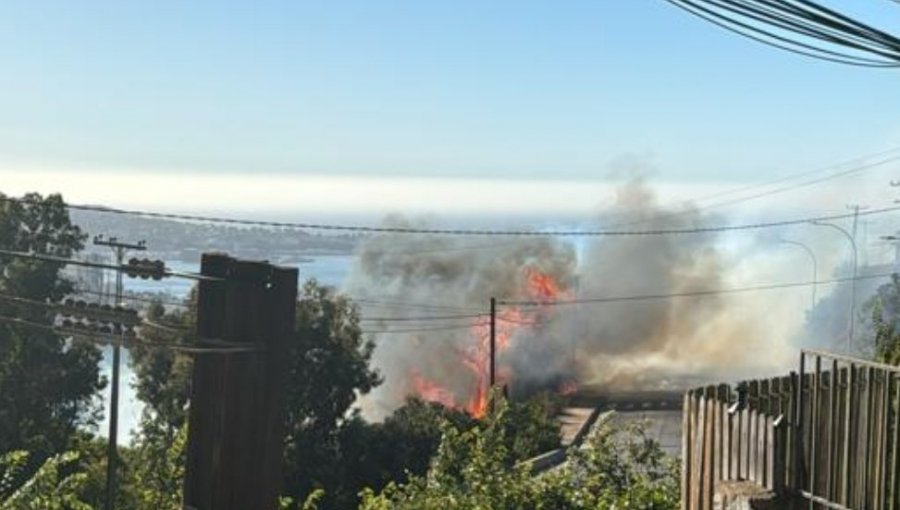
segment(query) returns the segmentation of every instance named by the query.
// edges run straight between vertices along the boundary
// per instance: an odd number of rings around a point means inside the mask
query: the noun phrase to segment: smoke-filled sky
[[[477,209],[508,186],[522,201],[500,196],[499,208],[587,209],[590,183],[607,178],[610,164],[628,153],[651,161],[658,180],[666,186],[707,188],[769,179],[885,149],[900,139],[900,74],[894,71],[860,69],[801,58],[728,34],[659,0],[625,1],[372,2],[361,0],[334,2],[115,2],[92,0],[82,2],[10,1],[0,5],[0,182],[3,190],[62,191],[80,201],[216,209],[363,210],[424,209],[438,197],[434,210]],[[891,2],[832,2],[889,31],[900,28],[899,8]],[[218,190],[197,197],[203,184]],[[129,174],[130,185],[111,177]]]

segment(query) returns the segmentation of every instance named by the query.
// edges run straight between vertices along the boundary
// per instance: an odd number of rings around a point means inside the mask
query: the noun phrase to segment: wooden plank
[[[865,401],[866,405],[866,409],[864,417],[865,422],[862,428],[864,432],[863,442],[862,469],[858,470],[862,492],[860,502],[860,507],[867,508],[872,508],[872,487],[871,480],[872,476],[871,469],[874,448],[872,439],[874,423],[873,417],[875,397],[874,392],[874,383],[875,369],[869,365],[866,370],[866,382],[865,387],[866,397]]]
[[[840,382],[840,376],[838,368],[838,361],[833,359],[829,376],[828,399],[827,437],[828,453],[827,474],[825,490],[825,495],[829,500],[836,501],[837,492],[835,486],[835,480],[838,467],[837,448],[837,424],[838,422],[837,411],[838,394]]]
[[[793,489],[798,489],[796,473],[797,455],[798,450],[797,446],[798,430],[798,411],[799,405],[798,401],[799,383],[799,376],[795,371],[790,374],[788,413],[790,418],[787,425],[789,429],[786,433],[786,439],[788,444],[786,446],[786,484]]]
[[[765,461],[764,478],[763,485],[769,490],[774,491],[775,485],[775,471],[774,467],[775,463],[775,432],[773,424],[773,419],[770,415],[765,417],[765,428],[766,432],[765,437]]]
[[[705,468],[704,472],[703,495],[703,510],[713,510],[713,505],[715,478],[715,459],[716,453],[715,449],[716,443],[715,433],[716,429],[716,417],[715,410],[716,406],[715,391],[715,387],[708,387],[706,394],[706,407],[705,440],[704,447],[705,453],[704,464]]]
[[[733,435],[734,419],[735,415],[731,411],[731,404],[725,410],[723,418],[723,472],[724,480],[734,480],[734,475],[733,464],[734,460]]]
[[[884,370],[879,370],[878,378],[879,388],[878,430],[876,451],[878,454],[878,462],[876,466],[876,471],[875,482],[877,485],[877,491],[878,497],[876,503],[876,510],[882,510],[886,508],[887,480],[887,455],[888,411],[890,403],[890,393],[887,388],[887,381],[891,372]]]
[[[851,475],[850,467],[852,462],[851,453],[852,449],[851,445],[852,437],[852,405],[854,398],[855,371],[856,372],[855,364],[850,363],[847,374],[847,385],[844,403],[843,426],[843,461],[841,476],[841,494],[840,503],[849,507],[852,495],[852,489],[850,485]]]
[[[747,479],[753,482],[757,481],[756,476],[758,472],[756,466],[759,451],[758,447],[759,435],[759,413],[754,409],[750,409],[750,414],[749,419],[750,423],[748,429],[749,434],[747,438],[747,450],[748,448],[747,459],[749,462],[747,468]]]
[[[889,510],[896,510],[898,497],[900,497],[900,490],[898,490],[898,482],[900,482],[900,476],[898,476],[898,469],[900,469],[900,383],[895,376],[895,374],[891,374],[889,381],[889,389],[892,396],[892,402],[890,408],[892,416],[890,422],[893,426],[892,443],[889,449],[891,453],[890,466],[890,487]]]
[[[682,510],[692,510],[690,494],[692,488],[691,484],[692,462],[692,447],[693,443],[692,428],[692,418],[694,399],[689,391],[684,394],[684,401],[682,413],[682,458],[681,481],[681,506]]]
[[[739,409],[735,412],[733,419],[732,441],[733,455],[733,459],[732,480],[739,480],[743,479],[742,464],[742,439],[743,429],[742,425],[743,421],[743,410]]]
[[[800,357],[798,380],[798,385],[796,390],[797,400],[797,416],[795,440],[794,479],[793,487],[799,490],[803,490],[807,488],[804,477],[804,453],[803,449],[804,429],[804,405],[805,401],[804,396],[805,372],[806,357],[805,353],[801,352]]]
[[[702,506],[704,458],[705,432],[705,398],[701,395],[697,401],[697,411],[694,430],[696,430],[694,437],[694,466],[692,473],[691,509],[704,510]]]
[[[293,340],[297,287],[297,270],[272,266],[265,263],[236,260],[222,254],[204,254],[201,269],[203,274],[225,280],[205,280],[200,283],[198,299],[197,332],[201,338],[214,338],[233,343],[261,347],[259,352],[207,355],[195,357],[192,379],[190,417],[184,490],[184,506],[202,510],[275,509],[280,494],[286,378],[289,358],[288,351]]]
[[[785,439],[786,423],[782,415],[773,422],[773,482],[772,489],[777,495],[781,495],[785,493],[785,469],[786,453],[785,449],[786,445]]]
[[[817,496],[821,495],[817,482],[818,467],[819,459],[817,455],[819,451],[818,446],[818,438],[820,401],[821,363],[822,359],[821,356],[815,356],[814,361],[814,370],[812,374],[811,384],[810,401],[811,410],[810,415],[810,425],[808,430],[809,438],[808,442],[809,458],[809,492]],[[809,508],[813,508],[811,503]]]
[[[727,439],[727,427],[728,423],[727,416],[727,410],[729,405],[730,395],[730,387],[725,384],[720,384],[717,389],[717,452],[716,475],[716,480],[727,480],[727,465],[729,454]]]

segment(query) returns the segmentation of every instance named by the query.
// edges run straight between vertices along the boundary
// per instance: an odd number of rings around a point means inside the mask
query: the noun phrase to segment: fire
[[[566,396],[574,394],[578,389],[578,383],[573,380],[568,380],[559,385],[558,392],[561,396]]]
[[[553,280],[551,276],[541,272],[535,268],[530,266],[525,268],[529,298],[543,302],[547,302],[555,300],[563,293],[558,283]]]
[[[478,418],[483,417],[487,410],[489,392],[490,354],[490,323],[488,318],[475,319],[470,331],[474,341],[470,347],[458,352],[459,361],[473,374],[473,384],[470,396],[464,406],[459,404],[454,393],[415,371],[411,375],[412,386],[415,393],[425,400],[440,403],[447,407],[457,409],[463,408],[472,416]],[[524,308],[504,306],[497,311],[495,323],[495,338],[498,357],[509,348],[514,337],[521,328],[538,326],[543,312],[541,307],[528,307]],[[566,295],[560,285],[549,275],[532,266],[524,268],[523,296],[518,298],[547,303]],[[498,370],[498,381],[508,382],[511,376],[507,369]],[[573,383],[559,391],[574,391],[577,386]]]
[[[454,394],[448,390],[440,386],[438,383],[427,378],[414,369],[411,371],[411,379],[412,385],[416,394],[426,401],[439,403],[447,407],[452,408],[456,408],[455,398]]]

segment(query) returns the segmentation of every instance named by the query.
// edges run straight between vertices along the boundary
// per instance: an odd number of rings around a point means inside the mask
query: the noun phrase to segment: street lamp
[[[812,261],[812,271],[813,275],[812,282],[812,300],[811,309],[815,307],[816,299],[817,273],[817,260],[815,254],[809,246],[803,243],[779,238],[778,241],[781,243],[795,245],[801,247],[809,256]]]
[[[854,332],[855,312],[855,305],[856,283],[858,267],[858,251],[857,246],[853,237],[847,230],[837,225],[831,223],[816,221],[812,221],[813,225],[830,227],[838,231],[844,235],[850,243],[853,250],[853,266],[851,286],[850,321],[849,328],[849,332],[847,344],[847,352],[851,353]]]
[[[895,246],[895,252],[893,266],[894,264],[894,271],[897,271],[898,263],[900,260],[900,236],[894,235],[888,235],[879,237],[883,240],[894,242]]]

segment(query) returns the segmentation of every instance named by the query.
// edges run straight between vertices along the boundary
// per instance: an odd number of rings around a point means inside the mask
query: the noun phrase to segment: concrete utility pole
[[[118,459],[117,452],[117,439],[120,369],[120,344],[124,337],[124,331],[120,342],[113,344],[112,372],[108,442],[105,510],[112,510],[114,506],[116,487],[116,480]],[[102,235],[94,236],[93,244],[99,246],[106,246],[112,248],[116,258],[116,263],[120,268],[116,273],[115,306],[119,306],[122,300],[123,292],[123,267],[126,254],[128,250],[142,251],[146,250],[146,244],[144,240],[134,244],[119,242],[115,236],[107,239]]]
[[[298,269],[277,267],[267,263],[238,260],[221,253],[206,253],[202,258],[197,308],[196,329],[200,342],[211,341],[249,348],[249,352],[207,354],[195,357],[192,375],[183,505],[185,509],[208,510],[276,510],[281,492],[283,447],[288,375],[295,324]]]

